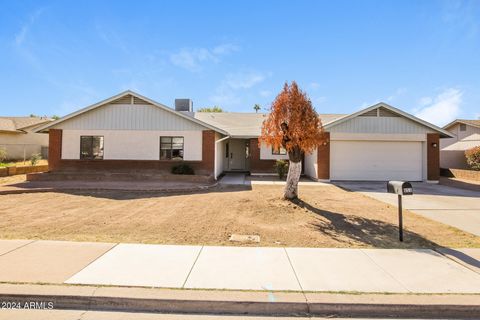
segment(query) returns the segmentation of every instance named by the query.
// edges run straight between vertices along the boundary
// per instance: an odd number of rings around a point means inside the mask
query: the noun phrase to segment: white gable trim
[[[382,102],[381,102],[364,109],[363,109],[351,114],[342,117],[334,120],[323,125],[325,129],[329,129],[339,124],[347,121],[363,114],[370,111],[380,107],[383,107],[389,110],[406,118],[422,125],[440,133],[444,137],[454,137],[450,132],[421,119],[418,118],[412,115],[394,107]]]
[[[131,95],[147,102],[158,108],[176,115],[180,117],[200,125],[207,128],[226,135],[229,133],[221,129],[215,127],[202,121],[189,116],[185,115],[170,108],[151,99],[134,92],[130,90],[128,90],[121,93],[99,102],[76,111],[65,116],[57,120],[41,126],[34,130],[34,132],[40,132],[46,130],[63,122],[90,111],[99,108],[127,95]]]

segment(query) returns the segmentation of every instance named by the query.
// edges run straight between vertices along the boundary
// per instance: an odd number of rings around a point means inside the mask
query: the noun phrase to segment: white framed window
[[[183,160],[184,154],[184,137],[160,137],[160,160]]]
[[[283,147],[281,147],[277,150],[275,150],[272,146],[272,155],[286,155],[287,153],[286,149]]]

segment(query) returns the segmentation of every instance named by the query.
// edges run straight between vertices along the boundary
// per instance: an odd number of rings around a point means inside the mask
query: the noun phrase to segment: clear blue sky
[[[440,125],[456,118],[480,117],[480,1],[220,1],[12,1],[0,0],[0,13],[0,115],[63,115],[128,89],[136,91],[171,107],[175,98],[186,97],[193,99],[195,107],[218,105],[229,111],[251,111],[256,102],[267,108],[285,81],[296,80],[309,95],[319,113],[349,113],[382,100]]]

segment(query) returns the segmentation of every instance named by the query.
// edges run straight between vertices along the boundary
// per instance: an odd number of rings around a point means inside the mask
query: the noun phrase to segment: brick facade
[[[275,171],[274,167],[276,160],[260,160],[260,149],[257,137],[249,140],[250,159],[250,173],[274,173]]]
[[[439,180],[440,176],[440,152],[439,133],[428,133],[427,136],[427,180],[434,181]]]
[[[58,129],[49,129],[49,138],[48,161],[48,171],[55,171],[59,169],[61,164],[62,142],[62,130]]]
[[[194,170],[196,174],[213,176],[214,172],[214,154],[215,132],[211,130],[204,130],[202,136],[202,161],[172,161],[150,160],[67,160],[61,159],[62,135],[62,130],[54,129],[49,129],[49,171],[67,172],[90,171],[116,172],[155,171],[155,173],[164,174],[170,173],[171,167],[177,164],[184,163],[190,165]]]
[[[320,144],[317,148],[317,178],[323,180],[330,180],[330,135],[329,131],[324,133],[326,139],[324,144]]]
[[[199,169],[209,172],[209,176],[214,174],[215,158],[215,131],[211,130],[204,130],[202,133],[202,160],[200,166],[199,164]]]

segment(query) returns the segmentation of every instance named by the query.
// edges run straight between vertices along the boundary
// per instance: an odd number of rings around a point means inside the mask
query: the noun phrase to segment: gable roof
[[[480,120],[474,120],[460,119],[456,119],[443,127],[443,129],[447,129],[458,123],[460,123],[468,125],[475,127],[480,128]]]
[[[232,138],[255,138],[261,135],[261,130],[263,122],[269,114],[261,113],[251,113],[229,112],[195,112],[194,117],[202,121],[227,131]],[[329,122],[337,118],[344,116],[343,114],[320,114],[319,116],[323,122]]]
[[[0,117],[0,131],[5,132],[20,133],[24,133],[26,129],[48,122],[52,122],[52,119],[44,117],[33,117],[27,116],[29,117]]]
[[[361,115],[369,112],[378,108],[384,108],[393,113],[406,118],[412,121],[429,128],[439,133],[441,137],[453,137],[451,133],[435,125],[414,116],[401,110],[394,107],[383,102],[379,102],[379,103],[358,111],[333,120],[329,122],[324,124],[324,128],[327,129],[331,128],[339,124],[354,118]]]
[[[65,121],[80,115],[96,109],[108,104],[116,101],[126,97],[130,95],[139,100],[150,104],[165,111],[169,112],[187,120],[198,124],[209,129],[216,131],[223,134],[229,134],[221,129],[182,113],[174,110],[164,105],[130,90],[128,90],[116,95],[79,110],[78,110],[63,117],[46,125],[36,128],[34,132],[39,132],[44,131]]]

